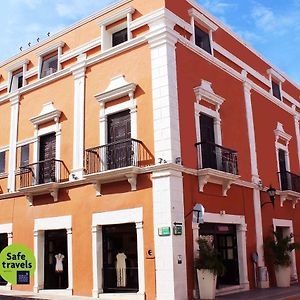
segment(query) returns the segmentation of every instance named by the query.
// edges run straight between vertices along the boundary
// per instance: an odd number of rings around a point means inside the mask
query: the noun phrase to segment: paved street
[[[262,289],[252,290],[248,292],[239,293],[237,294],[217,297],[218,300],[224,299],[233,300],[235,299],[252,300],[270,299],[275,300],[300,300],[300,285],[298,284],[294,284],[296,285],[293,285],[289,288],[276,288]]]

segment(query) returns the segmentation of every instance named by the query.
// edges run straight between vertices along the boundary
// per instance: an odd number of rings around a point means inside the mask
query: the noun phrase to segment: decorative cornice
[[[28,59],[24,59],[24,60],[18,62],[12,65],[7,68],[6,69],[7,72],[12,72],[23,67],[23,66],[28,64],[30,61]]]
[[[188,12],[191,17],[193,17],[201,24],[206,28],[209,30],[216,31],[218,28],[218,26],[211,21],[203,14],[197,11],[196,9],[192,8],[188,11]]]
[[[133,94],[135,91],[137,85],[134,83],[129,83],[125,80],[124,75],[119,75],[118,77],[112,78],[110,83],[106,90],[96,95],[95,96],[98,102],[106,102],[120,98],[128,95],[131,98],[133,98]]]
[[[283,124],[282,125],[279,121],[277,124],[277,127],[274,131],[276,139],[276,143],[277,142],[279,138],[280,138],[286,141],[287,145],[288,144],[292,137],[292,136],[288,134],[284,131]]]
[[[133,14],[135,12],[135,8],[131,7],[128,7],[124,9],[119,11],[116,13],[110,16],[105,18],[102,20],[98,22],[98,26],[106,26],[111,24],[126,17],[128,13],[129,14]]]
[[[66,42],[60,41],[54,44],[49,45],[48,47],[41,50],[36,53],[36,56],[43,56],[48,54],[56,50],[61,47],[64,47],[65,43]]]
[[[274,69],[271,68],[267,70],[267,72],[271,77],[272,78],[273,78],[282,83],[285,81],[285,78],[279,74],[279,73],[274,70]]]
[[[211,85],[211,83],[205,80],[202,80],[200,86],[196,87],[193,89],[198,103],[202,100],[204,100],[216,106],[218,110],[225,100],[224,98],[216,94],[215,93],[212,88]]]
[[[62,112],[54,108],[53,102],[49,102],[45,104],[44,103],[41,113],[37,116],[30,119],[30,120],[33,124],[34,125],[39,125],[53,120],[57,122]]]

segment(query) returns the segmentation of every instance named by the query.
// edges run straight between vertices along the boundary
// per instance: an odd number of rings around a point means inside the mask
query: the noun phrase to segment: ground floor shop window
[[[8,237],[6,233],[2,233],[1,235],[0,233],[0,252],[6,247],[8,246]],[[7,285],[7,281],[5,281],[0,275],[0,286],[4,286]]]
[[[223,260],[223,263],[225,267],[225,272],[223,276],[219,276],[217,280],[217,288],[221,288],[230,285],[239,285],[239,266],[237,246],[237,240],[236,225],[230,224],[222,224],[206,223],[201,225],[199,231],[199,236],[210,236],[213,240],[214,246],[218,251]]]
[[[68,289],[68,262],[67,239],[67,231],[64,229],[60,230],[45,230],[45,238],[44,245],[45,243],[44,260],[44,289]]]
[[[138,279],[138,261],[137,244],[136,223],[128,224],[108,225],[102,227],[103,241],[103,291],[106,293],[119,293],[138,292],[139,288]]]

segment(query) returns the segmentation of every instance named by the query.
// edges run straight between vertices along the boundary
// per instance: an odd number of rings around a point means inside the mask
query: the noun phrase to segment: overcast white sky
[[[300,84],[300,75],[298,58],[300,45],[300,0],[196,0],[215,15],[270,61],[293,79]],[[0,43],[0,62],[19,52],[20,45],[26,50],[28,42],[35,44],[38,37],[42,40],[46,37],[47,31],[53,34],[115,1],[111,0],[0,0],[0,24],[1,28]]]

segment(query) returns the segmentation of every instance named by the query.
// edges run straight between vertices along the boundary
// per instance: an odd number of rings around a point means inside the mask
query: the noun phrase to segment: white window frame
[[[191,8],[188,12],[191,18],[192,34],[191,39],[194,44],[195,44],[195,32],[196,22],[198,23],[206,29],[207,29],[209,36],[210,43],[211,49],[211,53],[212,57],[214,55],[213,38],[213,32],[215,32],[218,28],[218,26],[211,21],[201,13],[196,10],[197,9]],[[199,49],[201,49],[207,53],[206,51],[201,48]]]
[[[236,225],[237,243],[238,253],[239,275],[239,280],[240,284],[232,288],[241,291],[245,291],[250,289],[248,277],[247,254],[247,243],[246,238],[247,226],[244,215],[231,215],[224,213],[226,212],[221,210],[219,214],[215,213],[209,213],[205,212],[203,217],[204,223],[230,224]],[[199,237],[199,229],[202,225],[200,223],[192,222],[193,236],[193,248],[194,258],[198,257],[198,251],[199,247],[197,241]],[[197,212],[194,212],[195,216],[193,216],[193,220],[197,220]],[[199,292],[194,288],[194,293],[195,295]],[[197,285],[195,281],[194,285],[197,289]],[[226,291],[229,288],[225,288]],[[223,290],[221,288],[220,292]]]
[[[287,236],[294,232],[293,229],[293,222],[292,220],[282,219],[277,219],[273,218],[273,228],[275,232],[277,227],[281,227],[285,229],[284,234]],[[291,279],[294,281],[298,281],[297,271],[296,258],[295,251],[292,251],[290,255],[292,263],[291,266]],[[291,242],[294,242],[294,238],[293,237]]]
[[[43,58],[49,54],[56,51],[58,52],[58,62],[57,71],[56,73],[61,70],[61,62],[62,50],[65,44],[63,41],[61,41],[48,47],[42,50],[37,53],[38,61],[38,79],[42,79],[48,76],[41,77],[42,73],[41,75],[42,70]]]
[[[275,130],[274,129],[275,139],[275,146],[277,165],[277,172],[280,172],[279,157],[279,152],[278,154],[279,149],[285,151],[285,156],[286,168],[289,173],[290,171],[290,164],[289,151],[288,146],[292,136],[288,134],[284,131],[283,125],[279,122],[277,122],[277,126]],[[279,142],[279,139],[283,140],[285,143],[283,144]],[[281,189],[281,180],[279,175],[279,179],[280,187]]]
[[[92,247],[93,269],[93,297],[103,299],[133,299],[140,300],[145,299],[145,279],[144,244],[143,221],[143,208],[137,208],[127,209],[109,212],[95,213],[92,216]],[[138,269],[139,290],[137,293],[127,294],[116,293],[112,294],[103,293],[103,286],[102,267],[103,263],[102,258],[102,226],[118,224],[125,224],[127,223],[135,223],[136,227],[137,241]]]
[[[215,94],[211,86],[211,83],[203,79],[200,86],[195,88],[194,89],[196,100],[194,104],[195,114],[195,121],[196,135],[197,143],[201,142],[200,113],[204,114],[213,118],[214,120],[214,127],[215,143],[222,146],[221,118],[219,111],[221,106],[225,100],[224,98]],[[205,101],[210,104],[214,105],[215,109],[214,110],[205,106],[201,104],[200,105],[201,101]],[[199,155],[199,164],[202,164],[201,151],[197,154]]]
[[[128,7],[113,15],[106,18],[97,23],[99,27],[100,25],[101,33],[101,52],[102,52],[111,48],[112,48],[112,34],[121,30],[127,28],[127,41],[131,40],[132,38],[131,27],[130,29],[132,19],[132,15],[135,11],[136,10],[132,7]],[[126,21],[123,22],[107,30],[106,27],[110,25],[123,19],[126,18]]]
[[[42,218],[34,220],[34,254],[36,258],[36,269],[34,279],[34,293],[43,293],[47,294],[52,293],[56,295],[69,295],[69,296],[73,294],[73,268],[72,245],[72,216],[59,216],[61,217]],[[45,230],[58,230],[60,229],[66,229],[67,233],[67,240],[68,262],[68,288],[66,289],[44,290],[44,252]]]
[[[12,227],[12,223],[7,223],[5,224],[0,224],[0,234],[7,234],[8,242],[8,246],[12,244],[13,240],[13,234]],[[12,288],[12,287],[11,283],[8,283],[4,286],[0,286],[0,290],[11,290]]]
[[[283,101],[283,95],[282,84],[285,80],[286,79],[277,72],[274,69],[270,68],[272,69],[268,69],[267,73],[269,74],[270,86],[270,92],[272,96],[278,100]],[[273,81],[279,85],[280,93],[280,99],[279,99],[273,95],[273,90],[272,81]]]
[[[6,69],[8,73],[8,80],[7,93],[12,93],[18,90],[18,88],[11,90],[12,86],[12,82],[13,78],[14,78],[13,73],[19,69],[21,69],[23,70],[19,73],[22,73],[23,78],[22,81],[22,86],[23,88],[26,84],[25,73],[26,75],[27,69],[27,65],[28,65],[30,61],[27,59],[24,60],[19,62],[13,65]]]
[[[119,75],[113,78],[112,78],[110,83],[106,90],[94,96],[100,104],[99,119],[99,138],[100,146],[106,145],[108,140],[107,133],[107,117],[112,114],[128,110],[130,111],[131,133],[131,138],[137,139],[137,102],[134,96],[134,93],[137,85],[134,83],[128,83],[125,79],[123,75]],[[105,109],[105,103],[114,100],[121,98],[125,96],[129,96],[129,100],[112,106]]]

